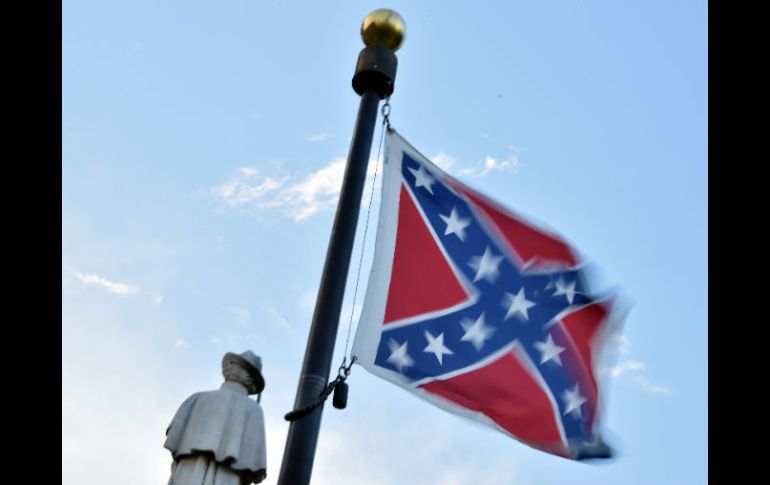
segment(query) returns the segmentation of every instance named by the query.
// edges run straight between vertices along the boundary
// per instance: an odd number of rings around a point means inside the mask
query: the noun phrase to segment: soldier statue
[[[239,354],[227,352],[222,359],[222,371],[225,381],[218,390],[196,393],[189,397],[180,407],[166,431],[167,438],[164,447],[170,450],[174,460],[168,485],[246,485],[262,482],[266,476],[266,450],[264,416],[258,401],[265,384],[261,371],[262,367],[261,358],[249,350]],[[257,401],[248,397],[255,394],[259,395]]]

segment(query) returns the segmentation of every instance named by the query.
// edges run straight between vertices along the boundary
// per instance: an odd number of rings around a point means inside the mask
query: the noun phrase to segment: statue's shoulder
[[[204,398],[216,391],[200,391],[202,392],[197,392],[191,395],[183,402],[181,406],[184,407],[182,406],[188,405],[197,401],[202,398]]]
[[[256,400],[245,395],[226,390],[220,389],[207,391],[198,392],[188,397],[180,406],[173,421],[179,421],[186,422],[190,416],[194,414],[202,416],[211,413],[217,413],[226,408],[230,414],[244,416],[248,415],[263,418],[263,410]]]
[[[201,402],[205,402],[216,398],[215,394],[219,391],[213,390],[209,391],[205,391],[197,392],[191,395],[184,400],[179,407],[176,415],[189,413],[195,406]]]

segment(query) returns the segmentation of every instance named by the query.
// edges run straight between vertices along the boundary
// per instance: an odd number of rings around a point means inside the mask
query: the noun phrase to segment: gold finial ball
[[[405,36],[405,23],[402,17],[396,12],[390,9],[377,9],[368,14],[363,21],[361,28],[361,36],[365,45],[369,46],[376,45],[382,45],[394,51],[398,50],[402,46]]]

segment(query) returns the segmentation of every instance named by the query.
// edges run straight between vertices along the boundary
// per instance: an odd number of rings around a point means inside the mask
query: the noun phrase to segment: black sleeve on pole
[[[363,48],[359,55],[355,74],[352,80],[353,89],[361,96],[367,89],[374,89],[382,99],[391,95],[394,89],[394,84],[397,66],[397,58],[393,52],[384,46],[378,45],[374,45]]]

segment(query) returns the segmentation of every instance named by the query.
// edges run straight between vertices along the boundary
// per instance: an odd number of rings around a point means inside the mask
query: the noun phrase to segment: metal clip
[[[385,98],[385,103],[382,105],[381,112],[383,116],[383,123],[386,127],[388,132],[392,131],[389,119],[391,109],[390,100],[390,96]]]
[[[342,363],[338,371],[338,380],[344,381],[350,374],[352,366],[357,360],[357,356],[353,356],[349,365],[346,365],[347,359],[348,358],[344,358]]]

